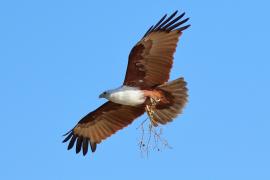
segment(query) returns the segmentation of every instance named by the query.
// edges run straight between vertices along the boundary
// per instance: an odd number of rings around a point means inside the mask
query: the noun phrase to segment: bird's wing
[[[187,22],[189,18],[183,19],[185,13],[182,14],[176,17],[177,11],[166,19],[166,15],[161,18],[156,25],[150,27],[143,37],[132,49],[129,55],[129,59],[125,78],[124,85],[143,87],[151,87],[162,84],[168,81],[171,67],[173,62],[173,55],[176,49],[177,43],[180,36],[183,30],[187,29],[191,25],[180,26]]]
[[[72,148],[76,142],[76,153],[78,153],[82,150],[84,155],[87,153],[89,144],[93,153],[96,149],[96,144],[100,143],[100,142],[113,134],[117,131],[125,127],[131,123],[135,119],[144,113],[144,106],[135,107],[117,104],[112,102],[108,101],[97,109],[91,112],[81,119],[75,127],[65,135],[66,137],[63,142],[70,140],[68,146],[68,150]]]

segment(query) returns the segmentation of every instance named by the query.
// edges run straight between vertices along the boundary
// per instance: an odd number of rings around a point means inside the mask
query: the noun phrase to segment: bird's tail
[[[150,120],[151,119],[153,125],[156,126],[159,124],[166,124],[166,123],[171,121],[178,116],[181,112],[187,101],[187,97],[188,97],[186,84],[187,84],[184,80],[184,78],[178,78],[178,79],[171,81],[157,87],[157,90],[161,90],[165,96],[167,100],[166,99],[167,103],[157,103],[153,109],[151,115]],[[149,116],[149,112],[147,110],[148,114]]]

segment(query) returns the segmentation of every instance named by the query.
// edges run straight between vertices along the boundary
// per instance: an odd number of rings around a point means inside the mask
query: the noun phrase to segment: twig
[[[152,123],[151,121],[147,121],[149,119],[147,118],[136,128],[138,129],[140,128],[142,132],[140,141],[138,142],[141,153],[141,156],[144,157],[148,157],[150,153],[150,150],[154,150],[161,151],[162,148],[167,148],[171,149],[173,147],[171,147],[166,139],[162,137],[162,128],[158,126],[159,127],[155,127]],[[148,122],[148,133],[145,133],[145,131],[144,126],[146,122]],[[145,139],[147,139],[146,141],[145,143]]]

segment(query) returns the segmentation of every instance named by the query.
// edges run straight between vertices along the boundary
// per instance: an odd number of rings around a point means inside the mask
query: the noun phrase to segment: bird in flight
[[[97,145],[110,136],[133,122],[137,118],[146,112],[153,126],[163,125],[170,122],[180,114],[187,100],[187,92],[186,83],[182,77],[172,81],[168,81],[173,62],[173,57],[179,38],[182,34],[190,25],[184,25],[190,18],[183,19],[185,13],[177,15],[177,11],[168,17],[165,15],[154,25],[149,28],[142,38],[132,49],[129,55],[127,69],[123,85],[115,89],[108,90],[100,94],[99,98],[106,98],[108,101],[95,110],[91,112],[81,119],[74,128],[65,134],[64,143],[68,141],[68,151],[75,145],[77,154],[82,150],[83,155],[87,155],[89,145],[92,152],[95,152]]]

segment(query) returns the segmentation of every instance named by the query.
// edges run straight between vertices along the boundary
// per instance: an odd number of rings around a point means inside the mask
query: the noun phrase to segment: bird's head
[[[99,95],[99,98],[104,98],[109,99],[110,93],[109,91],[105,91]]]

